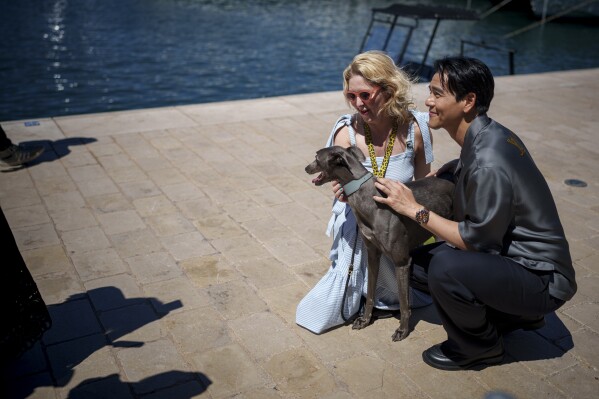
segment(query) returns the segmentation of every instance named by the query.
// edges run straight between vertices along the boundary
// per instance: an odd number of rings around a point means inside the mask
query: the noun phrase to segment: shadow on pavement
[[[212,382],[202,373],[187,372],[175,370],[155,375],[133,383],[121,381],[119,374],[112,374],[106,377],[90,379],[84,381],[69,392],[69,399],[90,399],[123,398],[131,397],[131,392],[138,394],[142,394],[154,391],[152,387],[159,386],[163,387],[170,384],[171,387],[159,390],[154,392],[155,395],[162,393],[161,397],[172,399],[191,399],[204,392]]]
[[[546,325],[538,330],[530,331],[525,331],[519,330],[509,334],[504,337],[504,344],[508,355],[503,363],[509,363],[513,361],[524,362],[557,358],[561,357],[567,352],[575,346],[570,332],[554,312],[545,316]],[[510,362],[510,358],[514,358]]]
[[[106,347],[119,348],[139,348],[145,345],[144,341],[119,340],[136,330],[162,318],[170,312],[181,307],[182,303],[178,300],[165,303],[153,297],[140,297],[126,298],[119,288],[109,286],[89,290],[85,293],[75,294],[62,303],[47,306],[53,322],[52,327],[35,346],[16,361],[8,365],[3,372],[3,384],[7,391],[3,398],[26,398],[40,387],[66,387],[74,376],[76,367],[90,357]],[[86,385],[91,384],[102,388],[104,393],[130,390],[147,392],[189,383],[189,387],[183,389],[181,396],[169,396],[175,399],[191,397],[183,392],[198,392],[206,389],[210,381],[204,374],[195,372],[169,371],[132,383],[120,381],[120,376],[116,375],[99,376],[83,381],[74,388],[73,398],[94,398],[87,393],[98,390]],[[94,367],[102,368],[102,364],[96,363],[105,359],[106,353],[100,353],[93,359]],[[89,366],[82,366],[88,371]],[[114,397],[110,395],[97,397]]]

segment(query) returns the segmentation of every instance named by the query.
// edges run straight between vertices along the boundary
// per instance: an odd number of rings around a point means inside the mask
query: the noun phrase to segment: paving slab
[[[497,77],[491,116],[521,136],[550,185],[568,238],[579,284],[578,294],[548,319],[545,328],[532,332],[517,331],[505,337],[507,357],[503,364],[477,371],[444,372],[423,364],[421,351],[447,338],[433,306],[413,310],[414,329],[404,342],[391,342],[398,319],[379,320],[364,330],[354,331],[347,324],[318,336],[294,324],[297,303],[329,268],[328,252],[332,239],[325,235],[332,199],[331,187],[314,187],[303,169],[324,144],[337,117],[350,111],[340,91],[216,103],[40,119],[37,124],[6,120],[2,125],[13,142],[40,143],[47,149],[41,158],[26,168],[2,169],[0,176],[0,203],[27,264],[53,317],[54,325],[34,347],[4,371],[3,398],[125,398],[130,399],[235,398],[510,398],[596,398],[599,391],[599,186],[597,174],[599,115],[599,69]],[[435,168],[459,155],[459,148],[444,131],[434,131]],[[426,83],[414,86],[416,107],[425,111]],[[587,187],[566,186],[566,178],[586,181]]]

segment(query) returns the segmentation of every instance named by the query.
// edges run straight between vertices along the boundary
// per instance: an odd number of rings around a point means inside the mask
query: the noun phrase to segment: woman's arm
[[[351,143],[348,126],[344,125],[336,132],[334,138],[333,143],[334,145],[341,146],[345,148],[349,148],[351,145]]]
[[[351,146],[351,142],[349,132],[349,128],[346,126],[344,126],[339,129],[335,135],[333,143],[335,145],[341,146],[345,148],[349,148]],[[341,184],[338,181],[334,180],[332,182],[332,188],[334,195],[339,201],[343,202],[347,202],[347,197],[343,193]]]

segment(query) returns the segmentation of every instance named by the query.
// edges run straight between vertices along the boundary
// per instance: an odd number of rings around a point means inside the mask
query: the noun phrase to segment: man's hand
[[[383,178],[377,178],[375,184],[376,188],[386,195],[386,197],[375,196],[373,197],[375,201],[388,205],[395,211],[399,213],[414,219],[417,211],[422,208],[416,201],[412,192],[407,186],[399,182]]]

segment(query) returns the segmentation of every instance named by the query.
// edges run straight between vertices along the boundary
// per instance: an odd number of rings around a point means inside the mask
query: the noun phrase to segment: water
[[[388,6],[392,1],[342,0],[68,0],[0,0],[0,121],[233,100],[335,90],[341,89],[341,72],[358,50],[370,20],[371,8]],[[534,22],[523,13],[503,10],[480,22],[442,22],[428,60],[459,52],[459,39],[485,40],[490,44],[516,49],[516,73],[532,73],[557,70],[599,67],[599,29],[579,24],[552,23],[509,39],[500,39],[506,34]],[[507,74],[507,56],[498,52],[469,51],[469,55],[476,56],[488,63],[496,75]],[[492,5],[487,0],[457,1],[438,0],[437,4],[471,5],[481,11]],[[409,56],[418,58],[417,49],[410,49]],[[427,35],[423,35],[413,43],[424,43]]]

